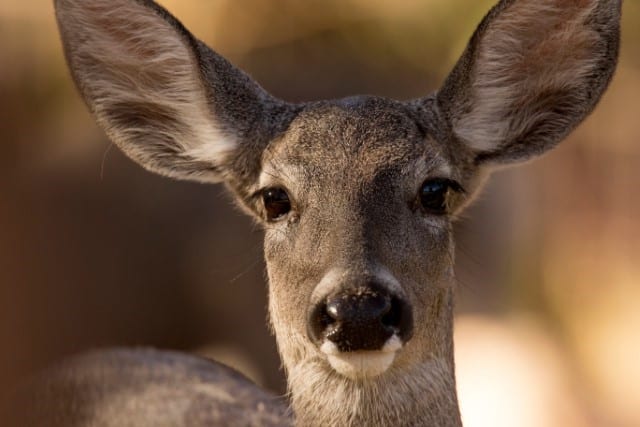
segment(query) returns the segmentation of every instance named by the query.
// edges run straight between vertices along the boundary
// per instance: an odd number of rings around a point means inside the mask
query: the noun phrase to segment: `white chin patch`
[[[341,352],[333,342],[326,340],[319,349],[325,354],[332,368],[337,372],[351,379],[363,379],[375,377],[385,372],[391,365],[396,357],[397,351],[401,349],[402,343],[400,339],[394,334],[385,344],[381,350],[372,351]]]

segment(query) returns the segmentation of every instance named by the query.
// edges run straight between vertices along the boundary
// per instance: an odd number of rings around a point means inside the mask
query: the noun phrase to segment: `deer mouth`
[[[398,352],[402,347],[402,340],[395,334],[386,341],[383,347],[379,350],[341,351],[335,343],[326,339],[320,347],[320,351],[325,354],[330,365],[335,371],[344,376],[353,380],[360,379],[368,379],[376,377],[387,371],[393,363]]]

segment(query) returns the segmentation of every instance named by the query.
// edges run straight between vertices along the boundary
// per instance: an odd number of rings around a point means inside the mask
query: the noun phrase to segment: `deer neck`
[[[355,382],[333,375],[322,378],[309,378],[305,381],[291,382],[293,405],[297,426],[414,426],[418,425],[452,427],[461,425],[455,389],[455,380],[451,363],[447,361],[434,359],[426,362],[407,375],[389,376],[374,382]]]

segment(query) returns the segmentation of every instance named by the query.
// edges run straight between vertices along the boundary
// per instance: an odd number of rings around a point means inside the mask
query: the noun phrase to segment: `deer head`
[[[592,111],[612,77],[618,52],[620,0],[502,0],[483,19],[462,56],[440,90],[423,98],[402,102],[369,96],[299,104],[286,103],[268,94],[250,78],[195,38],[170,14],[151,0],[56,0],[56,10],[68,63],[79,90],[104,131],[125,153],[148,170],[172,177],[208,183],[224,182],[244,209],[266,228],[264,247],[269,280],[269,315],[288,377],[293,406],[300,425],[458,425],[452,349],[453,266],[454,252],[451,225],[493,168],[525,161],[550,150]]]

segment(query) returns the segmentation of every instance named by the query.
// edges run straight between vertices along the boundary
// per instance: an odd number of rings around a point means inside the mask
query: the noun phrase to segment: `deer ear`
[[[610,81],[616,65],[619,45],[619,25],[621,0],[502,0],[486,16],[474,34],[466,50],[436,97],[437,106],[456,139],[469,146],[476,156],[477,162],[498,164],[524,160],[540,154],[556,145],[592,111]]]
[[[246,75],[198,41],[170,14],[151,0],[55,0],[55,7],[66,56],[75,81],[89,107],[107,134],[126,154],[149,170],[172,177],[207,182],[219,181],[236,172],[249,174],[257,163],[261,149],[277,130],[278,118],[288,109],[287,105],[271,97]],[[241,166],[239,170],[231,171],[231,163]]]

